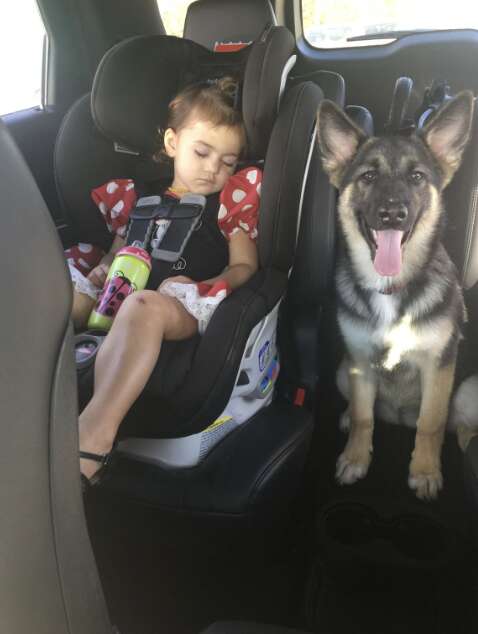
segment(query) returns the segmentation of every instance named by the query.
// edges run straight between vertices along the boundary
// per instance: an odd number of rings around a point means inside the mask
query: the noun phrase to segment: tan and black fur
[[[339,190],[338,214],[342,243],[336,269],[336,283],[339,326],[345,342],[346,356],[338,372],[338,385],[350,403],[341,423],[349,429],[347,444],[337,463],[336,476],[340,483],[352,483],[366,475],[371,460],[374,418],[416,426],[416,438],[409,469],[409,485],[420,498],[434,498],[442,486],[440,455],[454,376],[457,348],[465,315],[463,298],[456,271],[441,242],[445,214],[441,194],[457,169],[470,134],[474,95],[464,91],[442,107],[425,128],[409,136],[367,137],[331,102],[322,102],[318,115],[318,136],[324,167],[331,181]],[[377,272],[378,248],[383,260],[382,238],[386,235],[399,236],[385,258],[387,272],[399,260],[397,272],[391,275]]]

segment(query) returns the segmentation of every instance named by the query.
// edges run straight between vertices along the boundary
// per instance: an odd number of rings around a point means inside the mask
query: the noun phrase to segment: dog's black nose
[[[394,198],[390,198],[383,204],[378,207],[378,216],[383,225],[390,226],[395,226],[399,225],[405,221],[408,215],[408,210],[406,205]]]

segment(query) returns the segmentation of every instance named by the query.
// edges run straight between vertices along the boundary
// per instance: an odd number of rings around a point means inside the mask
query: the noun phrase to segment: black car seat
[[[320,348],[319,344],[320,320],[325,298],[330,292],[334,259],[336,210],[336,191],[330,184],[327,176],[322,169],[318,146],[315,142],[311,147],[310,164],[302,198],[298,240],[286,296],[281,308],[280,336],[282,364],[281,375],[281,388],[290,400],[299,403],[307,402],[308,407],[313,407],[320,363]],[[240,0],[197,0],[188,7],[183,35],[212,49],[218,44],[233,44],[250,42],[262,28],[277,21],[269,0],[256,0],[245,3]],[[324,97],[345,108],[346,93],[344,80],[339,74],[323,70],[297,76],[291,68],[289,87],[307,81],[314,82],[321,90]],[[346,111],[360,126],[371,132],[373,126],[370,114],[367,110],[358,106],[347,106]]]
[[[322,170],[317,144],[312,144],[308,176],[302,196],[300,227],[293,268],[290,276],[286,298],[282,305],[280,338],[283,361],[281,375],[281,389],[294,401],[301,403],[307,400],[309,407],[313,404],[319,366],[320,347],[318,342],[320,318],[325,296],[330,290],[334,258],[336,191],[329,183],[327,175]],[[213,49],[217,42],[235,44],[252,40],[259,29],[277,21],[269,0],[259,0],[245,4],[240,0],[229,0],[225,3],[212,0],[199,0],[190,5],[186,16],[184,34],[189,38]],[[340,106],[345,107],[345,82],[339,74],[327,71],[317,71],[296,77],[292,68],[288,86],[311,80],[320,88],[325,98],[332,100]],[[373,133],[373,123],[370,113],[360,106],[346,106],[346,112],[368,133]],[[227,6],[228,15],[224,16],[224,6]],[[242,14],[242,20],[231,19]]]
[[[285,92],[276,116],[279,95],[295,41],[285,28],[273,27],[265,31],[256,43],[236,53],[213,53],[192,42],[170,37],[138,37],[115,46],[104,58],[95,77],[91,101],[93,125],[87,97],[81,99],[67,115],[58,138],[55,159],[57,182],[67,212],[76,228],[78,240],[108,246],[111,238],[88,198],[91,188],[113,177],[139,175],[144,180],[152,169],[157,180],[157,165],[147,160],[153,149],[154,130],[165,115],[167,103],[180,87],[195,80],[235,71],[243,74],[243,109],[253,160],[264,159],[259,246],[261,268],[257,275],[220,305],[204,336],[182,345],[180,355],[172,344],[170,375],[177,371],[178,364],[187,363],[184,382],[160,399],[153,379],[131,415],[137,439],[128,439],[120,445],[122,457],[107,485],[156,503],[211,510],[241,511],[252,501],[257,505],[285,480],[286,490],[293,490],[303,462],[311,430],[311,418],[304,410],[276,401],[256,415],[253,422],[221,442],[206,464],[203,458],[197,469],[162,468],[171,455],[171,442],[164,437],[189,437],[200,435],[223,413],[235,384],[243,393],[250,376],[239,369],[243,355],[260,355],[262,348],[247,343],[250,335],[261,331],[272,352],[278,304],[285,291],[295,249],[297,220],[317,108],[322,92],[311,83],[303,82]],[[248,416],[254,417],[250,396],[241,396],[236,411],[249,407]]]

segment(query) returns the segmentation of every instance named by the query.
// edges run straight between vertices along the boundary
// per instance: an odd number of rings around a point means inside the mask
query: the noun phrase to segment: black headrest
[[[121,42],[107,52],[99,66],[94,80],[92,92],[92,115],[97,127],[107,138],[141,154],[151,154],[157,150],[157,128],[166,126],[169,101],[184,87],[200,80],[217,78],[230,74],[242,78],[242,109],[251,158],[263,158],[277,113],[284,69],[295,46],[293,35],[283,27],[273,27],[251,46],[234,53],[214,53],[192,41],[170,36],[139,36]]]
[[[223,43],[249,43],[257,39],[268,25],[276,25],[277,21],[272,7],[269,0],[198,0],[189,5],[185,19],[184,32],[184,37],[192,40],[211,50],[215,50],[215,45]]]

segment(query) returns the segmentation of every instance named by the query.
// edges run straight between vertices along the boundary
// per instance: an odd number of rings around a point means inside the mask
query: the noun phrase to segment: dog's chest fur
[[[399,292],[389,295],[371,291],[367,298],[362,297],[362,301],[367,303],[367,314],[361,318],[346,311],[339,311],[339,323],[346,346],[352,358],[359,356],[368,361],[376,374],[378,381],[378,399],[387,402],[390,409],[397,412],[403,408],[418,408],[421,396],[420,365],[431,351],[435,354],[443,345],[449,334],[447,325],[442,318],[431,320],[426,324],[414,323],[411,314],[403,310],[403,299]]]
[[[422,348],[422,342],[419,338],[416,329],[407,316],[400,318],[400,299],[396,296],[373,292],[368,298],[368,307],[371,314],[369,319],[359,319],[341,312],[339,314],[339,322],[347,347],[376,365],[383,365],[385,369],[391,369],[400,362],[410,361],[410,353],[416,351],[417,342]]]

